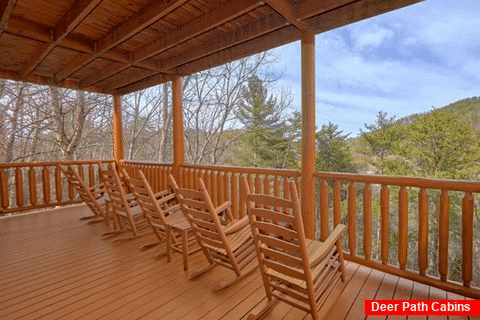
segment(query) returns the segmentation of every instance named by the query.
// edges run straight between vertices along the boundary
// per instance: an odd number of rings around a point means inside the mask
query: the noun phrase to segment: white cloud
[[[376,24],[372,25],[367,28],[354,28],[352,33],[352,37],[354,42],[354,46],[356,50],[368,50],[375,49],[379,47],[386,42],[394,38],[395,34],[391,29],[384,28]]]
[[[346,132],[351,132],[355,135],[364,124],[373,122],[377,113],[381,110],[400,117],[413,113],[428,111],[431,106],[439,107],[470,96],[480,96],[480,14],[480,0],[437,0],[424,2],[397,11],[316,36],[316,80],[317,128],[329,121],[336,123]],[[285,69],[284,83],[292,87],[297,105],[300,106],[301,95],[300,72],[300,45],[296,43],[279,50],[279,67]]]

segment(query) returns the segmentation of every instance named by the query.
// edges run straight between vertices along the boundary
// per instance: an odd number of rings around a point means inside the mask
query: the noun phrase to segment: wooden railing
[[[403,177],[372,176],[337,173],[316,173],[317,189],[316,216],[317,234],[320,239],[325,239],[336,224],[341,223],[347,225],[348,232],[344,247],[346,258],[366,266],[474,298],[480,299],[480,276],[476,270],[480,263],[480,250],[478,242],[480,222],[475,219],[475,194],[480,193],[480,183],[473,182]],[[0,164],[0,195],[1,213],[5,214],[78,202],[73,190],[64,180],[56,166],[59,162],[44,163]],[[289,197],[287,183],[290,179],[295,181],[300,191],[300,171],[196,165],[182,165],[179,172],[178,182],[185,187],[196,188],[197,177],[203,178],[213,201],[217,205],[227,200],[232,202],[232,211],[237,218],[246,215],[239,184],[240,176],[245,175],[254,192],[271,194],[282,197]],[[173,164],[125,161],[120,164],[132,175],[139,169],[143,171],[155,192],[168,189],[168,175],[173,172]],[[77,161],[72,163],[91,186],[98,181],[98,161]],[[461,260],[449,261],[450,253],[456,253]],[[457,265],[460,271],[452,270]]]
[[[164,163],[145,162],[135,161],[123,161],[119,164],[126,170],[129,175],[135,176],[136,170],[142,170],[145,176],[148,181],[154,192],[157,192],[168,189],[168,175],[172,173],[173,165]]]
[[[196,182],[199,177],[204,181],[214,204],[218,205],[226,201],[232,201],[232,212],[235,217],[243,217],[245,214],[245,207],[239,185],[240,181],[239,177],[245,174],[251,187],[255,192],[271,194],[282,197],[289,197],[287,184],[289,179],[293,179],[299,185],[300,172],[295,170],[265,169],[218,166],[192,165],[185,165],[181,167],[180,185],[190,188],[196,188]]]
[[[480,299],[480,288],[472,286],[473,270],[480,266],[479,257],[474,258],[473,238],[474,226],[474,193],[480,193],[480,183],[476,182],[458,181],[418,178],[357,175],[336,173],[317,173],[319,224],[319,238],[325,239],[334,225],[342,223],[348,226],[348,240],[346,244],[346,258],[364,265],[409,279],[475,298]],[[459,250],[461,254],[461,261],[449,261],[449,250]],[[454,264],[461,267],[461,283],[453,280],[456,270],[452,270]],[[458,244],[448,239],[453,234]],[[461,221],[455,226],[453,216]]]
[[[79,202],[79,199],[71,185],[66,181],[61,172],[56,166],[67,163],[68,162],[37,162],[33,163],[0,163],[0,216],[7,215],[43,208],[65,205]],[[90,186],[99,183],[98,172],[99,161],[72,161],[68,163],[74,165],[81,175]],[[110,162],[113,160],[106,160],[105,162]]]

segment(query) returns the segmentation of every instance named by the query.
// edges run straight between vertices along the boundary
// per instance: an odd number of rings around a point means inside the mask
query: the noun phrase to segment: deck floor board
[[[127,241],[114,241],[101,237],[109,228],[102,223],[89,224],[78,219],[89,214],[87,207],[81,205],[14,217],[0,219],[0,319],[183,319],[187,320],[232,319],[245,319],[250,312],[260,310],[266,302],[265,293],[259,271],[228,288],[217,292],[213,291],[217,283],[234,277],[233,272],[221,267],[217,267],[195,280],[188,280],[182,268],[182,257],[175,253],[171,263],[167,263],[165,257],[158,259],[154,255],[165,250],[164,244],[144,251],[140,250],[141,245],[155,240],[152,234]],[[322,319],[364,319],[363,306],[364,299],[421,299],[432,298],[465,299],[460,296],[371,269],[348,261],[346,265],[347,276],[345,282],[340,282],[320,312]],[[311,319],[310,315],[281,302],[264,318],[272,320]],[[200,252],[191,256],[190,270],[204,266],[207,262]],[[385,319],[385,317],[371,317],[368,319]]]

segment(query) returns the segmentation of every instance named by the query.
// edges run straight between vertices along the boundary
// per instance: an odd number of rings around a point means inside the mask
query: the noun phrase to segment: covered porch
[[[129,171],[143,170],[155,192],[167,188],[167,175],[172,173],[183,186],[195,187],[196,178],[203,177],[215,204],[231,200],[235,217],[245,216],[245,210],[239,188],[239,176],[246,175],[254,191],[288,197],[287,181],[294,180],[301,191],[302,210],[307,236],[325,239],[335,224],[344,223],[349,229],[344,248],[348,264],[348,280],[339,286],[339,297],[326,303],[324,317],[330,319],[363,318],[363,300],[368,299],[447,299],[480,298],[479,279],[475,279],[474,268],[479,258],[479,248],[475,247],[474,200],[480,189],[480,183],[401,177],[387,177],[315,172],[315,87],[314,44],[315,34],[412,4],[419,0],[291,1],[151,1],[41,1],[9,0],[0,4],[0,78],[112,94],[114,159],[74,161],[57,161],[37,163],[0,163],[0,214],[8,217],[0,219],[0,235],[3,245],[0,251],[1,318],[83,318],[88,315],[97,318],[142,318],[229,319],[243,318],[265,298],[258,274],[218,294],[211,293],[212,279],[228,276],[228,272],[220,269],[196,281],[187,281],[181,269],[181,259],[177,258],[170,264],[154,260],[151,251],[139,251],[144,238],[120,244],[100,239],[106,227],[100,224],[86,225],[77,221],[88,210],[82,206],[55,208],[80,203],[73,189],[66,183],[56,165],[72,163],[90,186],[98,182],[98,167],[107,162],[115,162]],[[302,59],[302,170],[281,170],[197,165],[184,162],[184,132],[182,117],[182,76],[281,45],[296,40],[301,40]],[[173,84],[173,163],[165,164],[125,161],[122,140],[122,95],[169,81]],[[459,245],[452,248],[449,243],[450,199],[455,194],[461,201],[461,229]],[[439,191],[436,246],[429,243],[429,190]],[[299,319],[306,315],[283,304],[267,317],[274,319]],[[453,269],[448,252],[462,250],[461,271]],[[433,274],[426,254],[432,251],[438,252]],[[381,199],[377,209],[373,209],[372,196],[377,191]],[[399,213],[392,216],[390,208],[393,197]],[[393,233],[398,236],[398,245],[392,247],[389,240]],[[391,219],[399,220],[397,229],[391,230],[389,226]],[[412,231],[418,243],[413,248],[409,241]],[[372,233],[372,223],[380,224],[378,235]],[[201,265],[202,257],[198,254],[192,263]],[[47,210],[27,215],[21,213],[38,209]],[[362,221],[363,228],[357,228],[357,221]],[[458,277],[451,280],[453,270]]]
[[[107,230],[106,226],[98,223],[89,225],[77,222],[79,218],[89,214],[87,207],[82,204],[20,216],[2,219],[0,233],[1,248],[0,285],[2,296],[0,303],[0,318],[5,319],[55,319],[59,318],[80,319],[244,319],[250,311],[260,309],[266,301],[260,273],[256,272],[235,285],[216,293],[211,292],[216,281],[231,277],[233,272],[219,267],[194,281],[189,281],[182,271],[182,257],[178,254],[173,257],[172,263],[166,263],[165,258],[157,260],[153,255],[162,248],[139,251],[140,246],[154,239],[147,236],[126,242],[113,242],[102,239],[99,235]],[[346,262],[347,280],[338,286],[335,293],[322,310],[321,314],[323,319],[363,319],[363,303],[365,299],[465,299],[465,297],[351,262]],[[309,319],[306,313],[281,303],[265,319]],[[205,259],[200,252],[192,257],[192,265],[196,267],[207,264]],[[469,317],[455,317],[455,319],[466,319]]]

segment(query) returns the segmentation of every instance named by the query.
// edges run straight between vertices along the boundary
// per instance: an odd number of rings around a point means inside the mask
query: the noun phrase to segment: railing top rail
[[[446,190],[470,192],[480,192],[480,181],[451,180],[413,177],[397,176],[388,176],[352,174],[342,173],[323,172],[321,173],[316,173],[316,177],[320,179],[335,180],[341,180],[364,183],[401,186],[406,187],[414,187],[432,189]]]
[[[278,175],[288,176],[293,177],[300,177],[302,173],[298,170],[284,169],[276,169],[254,168],[237,167],[229,166],[225,166],[203,165],[198,165],[186,164],[181,167],[192,169],[205,170],[214,170],[219,171],[241,173],[250,174],[254,173],[255,174]]]
[[[47,166],[53,166],[59,164],[65,163],[66,164],[95,164],[99,162],[105,163],[109,163],[115,161],[110,159],[108,160],[65,160],[61,161],[41,162],[36,162],[6,163],[0,163],[0,168],[5,168],[5,167],[9,168],[14,167],[27,167],[40,166],[38,167]]]
[[[167,166],[173,166],[173,163],[161,162],[148,161],[130,160],[122,160],[121,163],[125,164],[136,165],[136,164],[141,165],[150,165]]]

